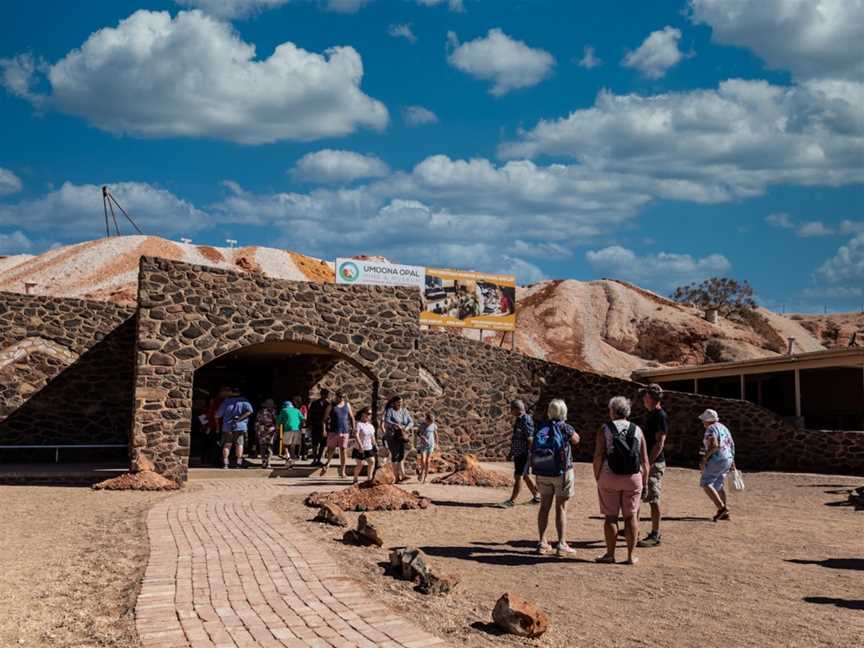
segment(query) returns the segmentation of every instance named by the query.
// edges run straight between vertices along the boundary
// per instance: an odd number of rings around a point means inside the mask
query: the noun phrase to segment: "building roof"
[[[798,369],[842,367],[864,367],[864,347],[853,347],[794,354],[779,355],[747,360],[701,365],[694,365],[671,368],[664,368],[637,370],[632,374],[635,380],[644,382],[663,379],[682,380],[697,378],[719,377],[745,374],[768,373]]]

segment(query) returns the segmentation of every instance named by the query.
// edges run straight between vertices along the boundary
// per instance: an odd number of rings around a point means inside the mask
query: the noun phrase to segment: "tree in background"
[[[754,292],[748,281],[740,282],[734,279],[722,277],[713,277],[698,283],[693,283],[679,287],[672,293],[671,298],[679,303],[690,303],[706,311],[716,309],[721,316],[726,317],[733,315],[745,316],[755,310],[757,305],[753,296]]]

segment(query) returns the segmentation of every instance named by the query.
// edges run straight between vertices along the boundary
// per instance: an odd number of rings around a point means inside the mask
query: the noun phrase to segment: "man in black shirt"
[[[652,530],[645,538],[638,543],[638,547],[653,547],[661,544],[661,534],[660,529],[661,513],[660,504],[662,489],[662,479],[666,469],[664,449],[668,430],[668,416],[662,407],[663,390],[660,385],[652,383],[640,391],[644,405],[648,412],[643,429],[651,467],[646,487],[643,492],[643,500],[650,505],[651,511]]]
[[[325,443],[325,415],[326,411],[329,406],[329,390],[322,388],[318,399],[310,404],[307,415],[307,422],[310,432],[313,462],[310,464],[317,467],[322,465],[321,459]]]

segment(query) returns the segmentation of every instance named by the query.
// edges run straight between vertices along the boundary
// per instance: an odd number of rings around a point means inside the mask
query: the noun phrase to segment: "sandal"
[[[576,550],[571,547],[565,543],[559,543],[557,547],[557,551],[556,552],[558,556],[567,555],[571,555],[576,553]]]
[[[719,509],[717,513],[713,517],[711,521],[716,522],[719,520],[729,520],[729,513],[728,509],[724,506],[723,508]]]
[[[541,498],[539,494],[533,496],[531,502],[533,504],[538,504],[541,502]]]
[[[605,554],[601,556],[594,559],[596,563],[607,564],[615,564],[615,558],[613,555]]]
[[[512,501],[512,500],[508,500],[498,504],[499,509],[500,508],[511,508],[515,506],[515,502]]]
[[[547,542],[539,543],[536,552],[539,555],[545,555],[551,553],[552,549],[551,545]]]

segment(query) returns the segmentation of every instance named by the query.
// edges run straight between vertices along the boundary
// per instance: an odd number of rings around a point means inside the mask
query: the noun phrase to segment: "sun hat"
[[[639,391],[640,394],[648,394],[656,401],[661,400],[663,395],[663,389],[658,383],[652,383],[642,388]]]
[[[719,415],[715,410],[711,409],[706,409],[698,418],[704,422],[715,422],[719,421]]]

